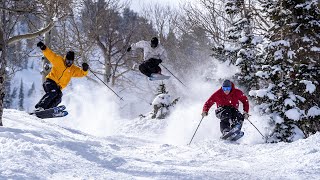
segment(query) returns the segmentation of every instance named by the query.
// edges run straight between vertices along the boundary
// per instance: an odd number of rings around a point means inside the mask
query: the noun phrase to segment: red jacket
[[[234,106],[237,110],[239,106],[239,102],[240,100],[243,104],[243,107],[244,111],[248,113],[249,111],[249,105],[247,97],[245,96],[241,90],[235,88],[234,84],[232,82],[232,88],[229,94],[227,95],[223,92],[222,87],[213,94],[211,96],[206,102],[203,107],[203,112],[208,112],[212,105],[215,103],[217,104],[217,107],[226,106]]]

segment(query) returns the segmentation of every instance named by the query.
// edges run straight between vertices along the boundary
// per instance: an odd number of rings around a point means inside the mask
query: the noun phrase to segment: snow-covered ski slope
[[[224,142],[215,137],[210,140],[197,140],[189,146],[184,144],[162,143],[166,140],[158,141],[156,137],[165,132],[166,124],[164,120],[142,120],[138,119],[123,122],[117,133],[104,137],[93,136],[77,130],[58,125],[62,119],[54,119],[42,120],[21,111],[13,110],[5,110],[4,117],[5,127],[0,127],[0,179],[174,179],[282,179],[320,179],[320,134],[318,133],[309,138],[296,141],[292,143],[265,144],[261,143],[248,143],[245,139],[236,144]],[[137,132],[141,132],[140,136]]]

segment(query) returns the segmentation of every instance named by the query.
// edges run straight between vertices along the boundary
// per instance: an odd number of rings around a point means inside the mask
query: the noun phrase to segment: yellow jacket
[[[82,77],[87,75],[89,71],[84,71],[79,67],[73,64],[69,67],[68,68],[65,64],[65,58],[59,55],[55,54],[52,50],[47,47],[43,52],[44,56],[51,62],[52,66],[52,68],[50,72],[46,77],[56,82],[58,86],[62,89],[66,87],[70,81],[72,77]]]

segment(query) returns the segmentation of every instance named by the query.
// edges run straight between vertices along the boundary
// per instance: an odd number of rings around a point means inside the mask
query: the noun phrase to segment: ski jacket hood
[[[59,86],[61,90],[67,86],[70,81],[72,77],[82,77],[87,75],[88,71],[83,70],[79,67],[73,64],[69,67],[68,68],[65,64],[65,58],[55,53],[50,49],[47,47],[43,52],[44,56],[50,61],[52,65],[52,69],[46,77],[56,82],[58,86]]]
[[[132,44],[131,47],[133,50],[138,49],[138,48],[143,49],[144,57],[144,61],[145,61],[152,58],[157,59],[161,59],[162,61],[166,61],[168,60],[167,55],[167,53],[163,46],[160,44],[158,44],[156,48],[151,47],[151,42],[149,41],[145,41],[143,40]]]
[[[223,92],[222,87],[219,89],[214,93],[211,96],[205,103],[203,107],[203,112],[208,112],[211,107],[215,102],[217,106],[217,108],[225,106],[231,106],[236,108],[237,110],[239,106],[239,101],[243,103],[243,110],[248,113],[249,111],[249,103],[247,98],[242,91],[236,88],[235,87],[234,83],[232,83],[232,88],[229,94],[228,95]]]

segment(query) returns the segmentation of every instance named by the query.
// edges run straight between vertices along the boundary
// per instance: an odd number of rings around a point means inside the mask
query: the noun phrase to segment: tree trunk
[[[1,66],[0,71],[0,126],[3,126],[2,121],[3,110],[4,104],[5,89],[4,84],[6,76],[5,69],[5,60],[3,56],[6,53],[2,53],[0,60],[1,60],[0,65]]]
[[[6,72],[6,52],[6,45],[4,41],[4,37],[3,36],[4,34],[0,28],[0,126],[3,126],[2,120],[4,105],[5,88]]]
[[[104,53],[106,54],[105,57],[105,75],[104,80],[107,84],[108,83],[110,82],[111,72],[112,65],[111,62],[111,57],[110,53]]]
[[[112,81],[111,85],[114,86],[115,84],[116,78],[113,74],[112,77],[111,76],[112,80]]]

